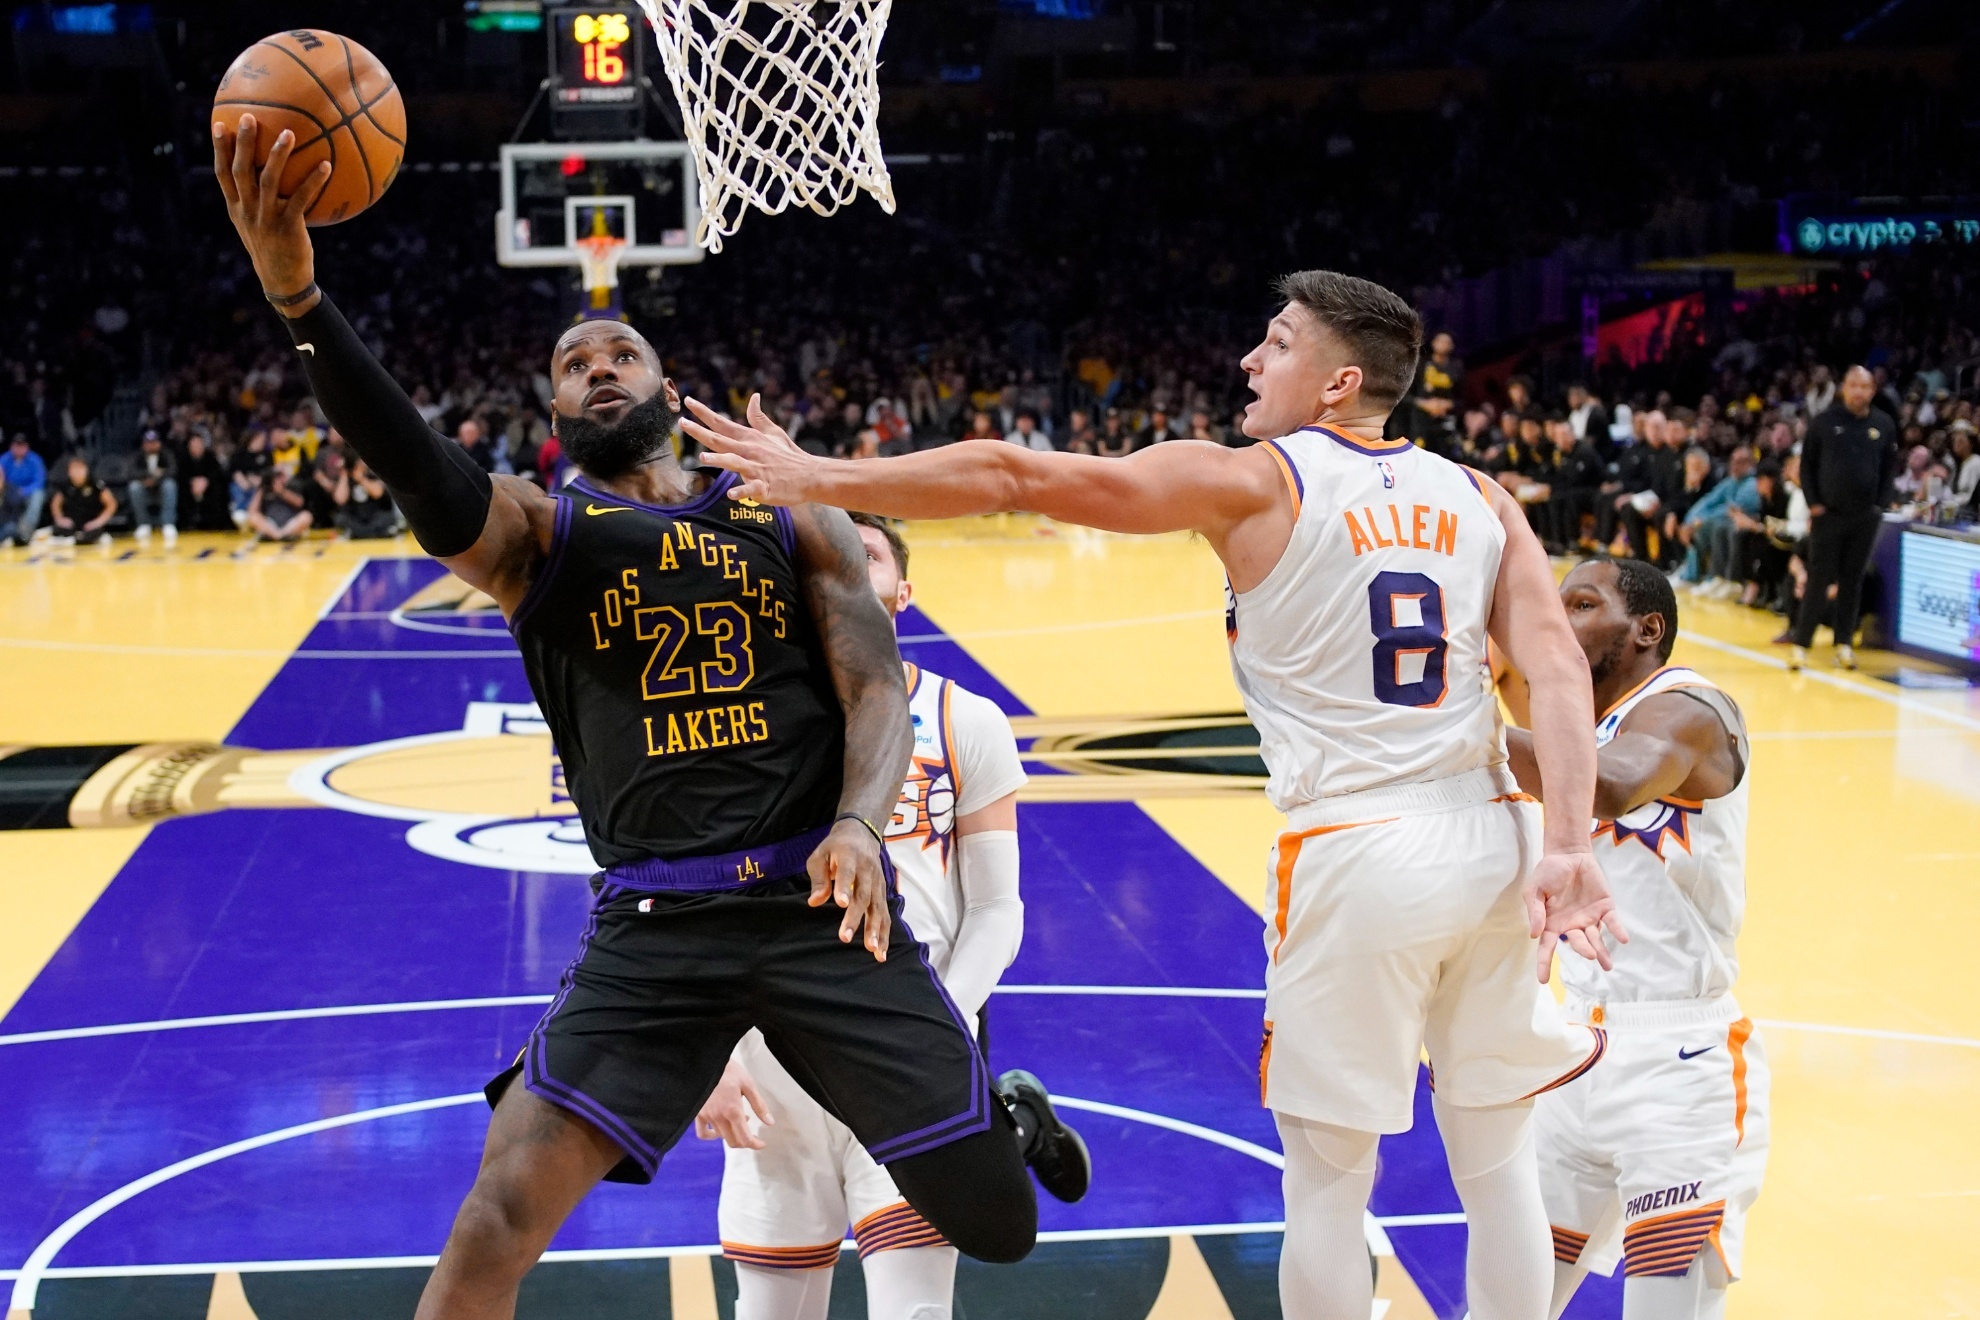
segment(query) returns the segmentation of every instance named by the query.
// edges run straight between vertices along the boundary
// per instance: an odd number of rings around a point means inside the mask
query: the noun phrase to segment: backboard
[[[593,232],[594,221],[601,217],[608,232],[628,240],[620,265],[666,265],[699,262],[706,254],[691,240],[699,219],[697,182],[688,146],[682,142],[625,141],[505,144],[501,149],[501,205],[496,218],[496,253],[502,266],[578,266],[582,260],[575,241]]]

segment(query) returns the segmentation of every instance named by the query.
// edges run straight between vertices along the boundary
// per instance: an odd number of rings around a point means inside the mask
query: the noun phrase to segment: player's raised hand
[[[693,417],[682,417],[681,428],[704,446],[703,464],[734,471],[742,480],[729,491],[731,499],[748,499],[764,504],[788,506],[810,501],[810,471],[821,460],[805,452],[762,410],[759,395],[751,395],[747,410],[748,425],[733,421],[692,397],[683,401]]]
[[[812,883],[809,905],[816,908],[830,900],[846,911],[838,935],[843,943],[851,943],[864,926],[863,944],[878,961],[885,962],[890,939],[891,916],[888,906],[888,891],[877,836],[859,820],[841,818],[807,861],[807,871]]]
[[[261,128],[252,114],[243,114],[236,131],[217,121],[213,123],[214,169],[232,221],[247,250],[265,293],[279,297],[297,294],[313,283],[313,248],[307,232],[305,217],[330,180],[331,164],[323,161],[294,193],[284,198],[278,185],[295,145],[295,134],[285,129],[276,136],[265,163],[257,169],[255,160]]]
[[[763,1149],[767,1144],[750,1128],[752,1115],[763,1124],[774,1126],[775,1122],[750,1073],[733,1058],[726,1065],[722,1078],[696,1116],[695,1129],[697,1137],[704,1140],[722,1139],[729,1147],[741,1149]]]
[[[1529,918],[1529,933],[1539,938],[1536,972],[1542,984],[1549,980],[1556,945],[1564,940],[1576,954],[1599,963],[1605,971],[1613,965],[1604,937],[1605,931],[1619,943],[1629,942],[1618,916],[1602,870],[1590,852],[1566,852],[1544,855],[1532,871],[1522,892]]]

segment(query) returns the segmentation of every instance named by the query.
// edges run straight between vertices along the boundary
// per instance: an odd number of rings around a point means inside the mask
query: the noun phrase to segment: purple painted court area
[[[0,1034],[217,1014],[549,994],[576,944],[589,896],[585,879],[439,861],[406,844],[407,822],[315,808],[217,814],[159,825],[0,1026]],[[168,1165],[234,1142],[336,1115],[472,1093],[516,1054],[541,1008],[526,1003],[241,1024],[3,1045],[8,1078],[0,1115],[0,1269],[17,1270],[45,1236],[92,1202]],[[302,1136],[224,1159],[145,1191],[87,1226],[51,1262],[58,1267],[417,1256],[435,1253],[476,1166],[487,1113],[478,1099]],[[1005,980],[1022,985],[1258,987],[1262,970],[1258,918],[1169,836],[1130,804],[1036,805],[1021,811],[1027,910],[1026,949]],[[372,561],[255,702],[228,742],[267,749],[336,747],[459,729],[468,703],[531,701],[507,634],[454,635],[408,630],[384,614],[440,572],[421,560]],[[1278,1149],[1255,1084],[1261,1005],[1253,998],[1002,995],[992,1005],[994,1066],[1027,1066],[1063,1095],[1144,1111]],[[1046,1230],[1269,1223],[1282,1217],[1276,1171],[1253,1156],[1143,1122],[1088,1112],[1072,1115],[1095,1153],[1096,1188],[1082,1205],[1042,1204]],[[720,1149],[689,1139],[670,1153],[652,1187],[601,1186],[554,1242],[562,1250],[712,1243]],[[1446,1212],[1458,1208],[1425,1103],[1414,1132],[1386,1142],[1375,1208],[1380,1216]],[[1441,1316],[1462,1315],[1462,1227],[1393,1227],[1396,1249]],[[906,655],[1022,712],[1022,705],[922,614],[901,623]],[[1616,1314],[1612,1288],[1578,1302],[1574,1315]]]

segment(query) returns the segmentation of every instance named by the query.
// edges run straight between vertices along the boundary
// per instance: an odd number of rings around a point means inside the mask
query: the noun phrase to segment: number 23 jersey
[[[701,494],[681,506],[651,506],[597,489],[580,478],[558,494],[552,549],[510,623],[594,858],[603,866],[655,857],[670,859],[724,853],[787,839],[830,821],[841,790],[844,724],[819,639],[799,589],[794,532],[789,512],[726,498],[734,475],[722,472]]]
[[[1262,581],[1246,593],[1227,593],[1227,628],[1236,683],[1261,738],[1260,753],[1269,771],[1268,798],[1283,812],[1326,797],[1379,787],[1440,779],[1504,762],[1503,736],[1487,663],[1486,632],[1506,533],[1475,473],[1403,441],[1366,442],[1332,428],[1313,426],[1261,445],[1279,466],[1294,503],[1295,523],[1284,555]]]

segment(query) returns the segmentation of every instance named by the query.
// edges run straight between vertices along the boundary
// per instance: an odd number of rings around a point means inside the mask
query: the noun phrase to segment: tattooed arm
[[[793,507],[799,575],[807,606],[819,634],[845,718],[843,786],[838,811],[857,815],[860,820],[840,820],[808,861],[813,907],[831,899],[847,911],[840,927],[840,940],[849,943],[865,924],[864,946],[883,962],[888,948],[890,922],[879,835],[897,806],[913,743],[903,672],[893,628],[867,577],[864,548],[849,519],[837,509],[810,504]]]

